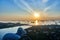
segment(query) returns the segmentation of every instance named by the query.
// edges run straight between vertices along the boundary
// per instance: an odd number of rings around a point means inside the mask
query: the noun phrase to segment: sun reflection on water
[[[36,20],[35,23],[35,25],[39,25],[38,20]]]

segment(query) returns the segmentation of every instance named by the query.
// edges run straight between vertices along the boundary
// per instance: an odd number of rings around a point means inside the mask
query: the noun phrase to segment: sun
[[[40,15],[38,14],[40,13],[35,12],[34,15],[37,19]]]

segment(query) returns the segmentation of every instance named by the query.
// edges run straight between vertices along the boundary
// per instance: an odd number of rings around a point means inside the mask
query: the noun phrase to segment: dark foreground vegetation
[[[27,35],[31,37],[32,40],[60,40],[60,25],[45,25],[43,26],[33,26],[30,28],[26,29],[26,30],[28,34]]]

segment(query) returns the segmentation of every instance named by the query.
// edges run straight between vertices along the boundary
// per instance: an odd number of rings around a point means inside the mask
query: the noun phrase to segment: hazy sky
[[[12,19],[16,17],[16,18],[20,17],[21,18],[27,16],[29,17],[30,16],[34,13],[31,13],[35,11],[40,12],[44,12],[44,14],[48,14],[48,16],[60,16],[60,0],[0,0],[0,20],[6,20],[4,19],[8,20],[9,18],[9,21],[12,17]]]

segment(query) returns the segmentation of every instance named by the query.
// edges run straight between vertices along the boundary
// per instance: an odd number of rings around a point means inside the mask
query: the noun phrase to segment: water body
[[[24,29],[31,27],[33,26],[29,26],[25,25],[26,26],[20,26],[8,28],[2,29],[0,29],[0,40],[2,40],[3,36],[7,33],[16,33],[19,27],[23,28]]]

